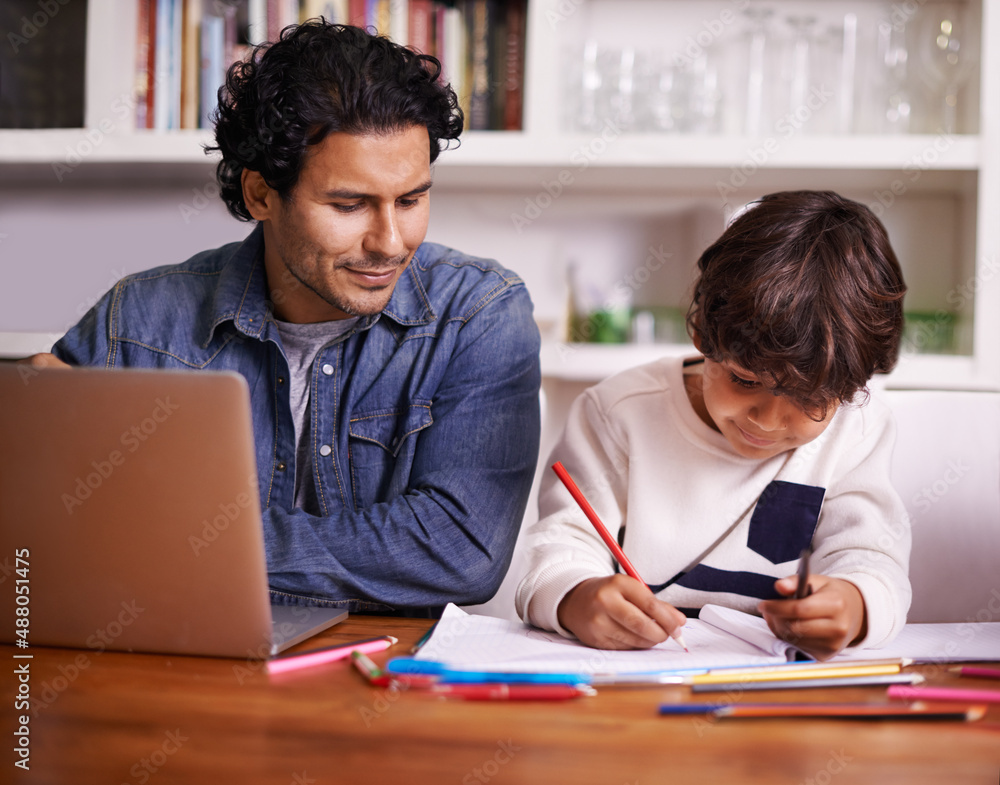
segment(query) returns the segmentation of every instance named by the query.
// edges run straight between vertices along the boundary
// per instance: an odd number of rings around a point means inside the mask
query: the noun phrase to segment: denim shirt
[[[52,352],[68,363],[89,366],[239,371],[249,384],[271,598],[279,603],[332,605],[358,611],[387,611],[434,616],[445,603],[483,603],[497,591],[509,565],[537,462],[539,441],[539,337],[528,292],[518,276],[492,261],[470,257],[436,244],[422,243],[400,278],[387,306],[380,314],[361,318],[355,328],[324,346],[315,359],[311,377],[313,475],[321,516],[293,508],[295,445],[288,391],[288,367],[272,315],[263,262],[263,237],[260,225],[244,241],[201,253],[181,265],[162,267],[125,277],[57,343]]]

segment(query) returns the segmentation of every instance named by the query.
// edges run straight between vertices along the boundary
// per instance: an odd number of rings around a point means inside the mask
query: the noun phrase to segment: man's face
[[[424,126],[411,126],[403,130],[382,135],[331,134],[308,152],[299,180],[286,201],[279,198],[276,192],[267,188],[259,211],[250,211],[264,223],[265,261],[270,294],[277,318],[294,323],[310,323],[378,313],[387,305],[399,277],[426,235],[429,217],[429,191],[431,184],[428,134]]]
[[[734,449],[742,456],[762,460],[801,446],[815,439],[827,428],[837,407],[831,405],[820,421],[812,418],[788,397],[776,395],[754,374],[730,362],[717,362],[706,358],[703,374],[700,378],[700,394],[688,391],[694,407],[704,421],[723,435]]]

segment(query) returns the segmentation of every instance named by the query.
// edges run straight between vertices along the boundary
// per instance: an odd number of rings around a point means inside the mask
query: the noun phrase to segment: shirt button
[[[330,455],[332,453],[332,449],[330,445],[322,445],[319,449],[320,455],[325,457]]]
[[[284,377],[280,376],[277,379],[277,384],[282,385],[283,385],[285,381]]]
[[[333,365],[329,364],[324,364],[321,369],[323,373],[328,376],[332,375],[334,371]]]
[[[277,471],[281,472],[285,471],[287,467],[285,462],[281,461],[279,461],[276,467]]]

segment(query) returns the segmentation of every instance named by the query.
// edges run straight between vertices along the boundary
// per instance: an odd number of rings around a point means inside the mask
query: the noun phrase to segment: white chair
[[[913,599],[908,619],[912,622],[1000,621],[1000,393],[916,390],[883,392],[894,412],[898,427],[892,472],[893,482],[910,516],[913,541],[910,566]]]

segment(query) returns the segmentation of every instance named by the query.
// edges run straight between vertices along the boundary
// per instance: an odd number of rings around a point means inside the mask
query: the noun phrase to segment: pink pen
[[[384,650],[398,642],[397,638],[390,636],[382,636],[377,638],[367,639],[280,657],[269,661],[267,667],[269,674],[276,674],[327,663],[346,658],[356,651],[366,654]]]
[[[888,697],[907,700],[933,700],[980,703],[985,702],[991,702],[1000,703],[1000,690],[992,690],[970,689],[939,687],[916,687],[905,685],[893,685],[888,688]]]

